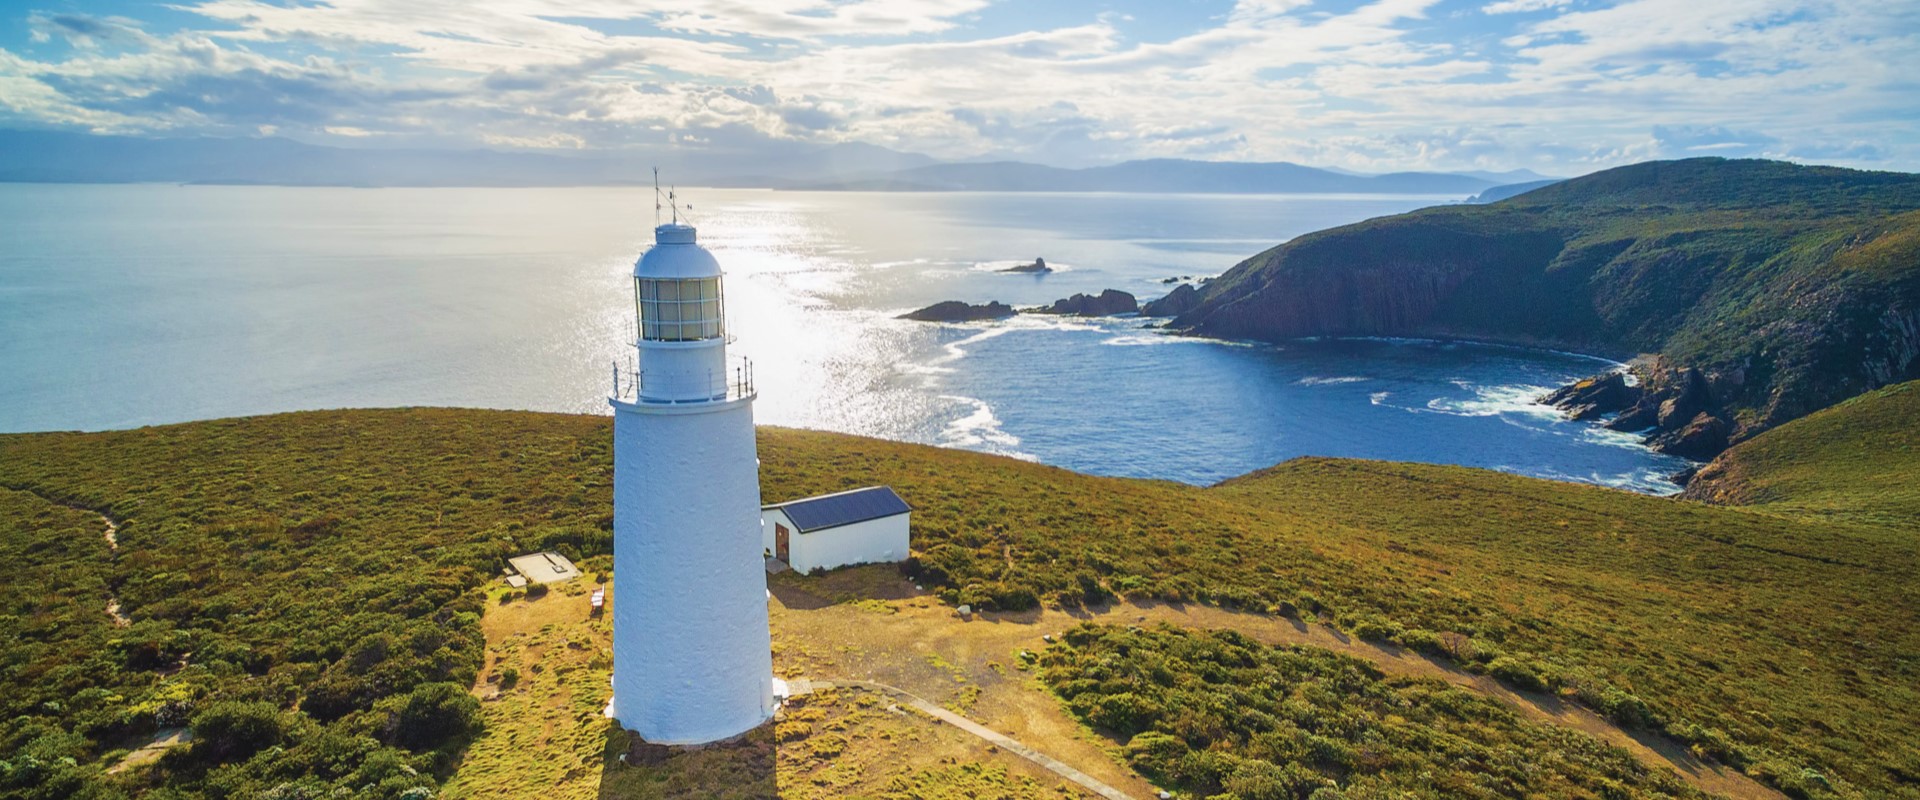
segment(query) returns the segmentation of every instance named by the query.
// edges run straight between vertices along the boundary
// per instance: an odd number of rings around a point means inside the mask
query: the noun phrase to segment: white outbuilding
[[[889,487],[874,486],[821,496],[805,498],[762,507],[763,544],[767,552],[802,573],[858,564],[906,561],[909,555],[911,507]]]

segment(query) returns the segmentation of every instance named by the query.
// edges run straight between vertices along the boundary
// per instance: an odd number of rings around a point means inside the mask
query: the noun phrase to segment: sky
[[[591,150],[679,148],[712,152],[858,142],[947,159],[1017,159],[1072,167],[1154,157],[1301,163],[1363,171],[1532,169],[1562,176],[1648,159],[1698,156],[1765,157],[1879,169],[1920,170],[1920,1],[1906,0],[1166,0],[305,0],[0,0],[0,127],[154,136],[281,136],[333,146]]]

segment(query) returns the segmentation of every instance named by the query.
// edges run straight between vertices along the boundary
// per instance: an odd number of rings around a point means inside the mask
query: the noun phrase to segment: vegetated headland
[[[1920,704],[1913,703],[1920,624],[1913,528],[1896,523],[1920,474],[1914,449],[1874,447],[1920,420],[1909,383],[1756,436],[1708,468],[1722,501],[1760,500],[1759,510],[1723,507],[1463,468],[1301,458],[1209,488],[1093,476],[987,455],[817,432],[761,430],[763,496],[794,497],[875,483],[891,485],[915,505],[915,553],[904,572],[944,602],[988,609],[1080,609],[1128,600],[1219,606],[1405,647],[1517,688],[1585,706],[1631,730],[1681,744],[1797,798],[1920,797]],[[472,742],[516,732],[485,729],[473,690],[486,686],[482,618],[504,557],[549,547],[593,564],[610,552],[610,437],[606,418],[477,410],[401,409],[297,413],[121,431],[0,435],[0,543],[17,575],[0,589],[0,794],[22,797],[423,796],[459,775]],[[1393,682],[1321,652],[1276,650],[1204,631],[1086,631],[1059,642],[1032,665],[1069,713],[1132,767],[1175,792],[1305,797],[1308,790],[1570,797],[1679,795],[1694,791],[1573,733],[1514,728],[1498,710],[1448,690]],[[181,725],[195,738],[148,763],[109,774],[128,752]],[[1502,766],[1478,789],[1446,771],[1453,758]],[[1877,475],[1873,490],[1853,496],[1844,481],[1852,474]],[[119,522],[117,551],[105,548],[99,513]],[[1244,685],[1246,698],[1206,685],[1209,675]],[[1208,756],[1215,744],[1238,748],[1234,762]],[[103,612],[116,596],[128,627]],[[579,692],[605,692],[586,672]]]
[[[1464,338],[1565,348],[1619,356],[1656,355],[1637,364],[1647,396],[1623,398],[1613,413],[1647,401],[1625,424],[1652,432],[1655,445],[1701,459],[1780,424],[1880,386],[1920,377],[1920,176],[1762,161],[1704,158],[1629,165],[1546,186],[1492,204],[1433,207],[1308,234],[1253,256],[1183,300],[1170,327],[1199,335],[1269,341],[1323,335]],[[1687,413],[1662,413],[1661,404],[1682,397]]]

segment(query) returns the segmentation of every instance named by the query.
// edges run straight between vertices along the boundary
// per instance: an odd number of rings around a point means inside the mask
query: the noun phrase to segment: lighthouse
[[[608,714],[650,743],[680,745],[713,742],[743,733],[770,719],[774,711],[769,624],[762,553],[758,470],[752,412],[754,393],[750,362],[727,354],[723,275],[717,259],[697,242],[696,229],[676,222],[655,228],[655,243],[634,265],[637,367],[631,371],[614,370],[614,561],[617,584],[613,607],[614,693]]]

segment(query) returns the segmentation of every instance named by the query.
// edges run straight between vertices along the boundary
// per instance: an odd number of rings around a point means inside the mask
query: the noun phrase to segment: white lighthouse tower
[[[617,587],[613,605],[614,697],[608,711],[619,723],[651,743],[677,745],[710,742],[740,734],[770,719],[774,711],[769,626],[762,548],[751,364],[727,355],[721,267],[711,253],[696,243],[696,230],[676,222],[655,228],[656,244],[635,263],[638,369],[614,374],[614,552]]]

